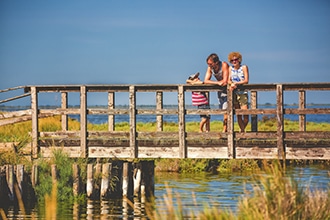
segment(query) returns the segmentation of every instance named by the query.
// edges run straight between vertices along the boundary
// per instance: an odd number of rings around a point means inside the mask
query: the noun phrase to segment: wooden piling
[[[23,186],[22,188],[24,177],[24,165],[17,165],[16,168],[16,179],[20,193],[23,194]]]
[[[92,195],[93,191],[93,164],[88,164],[87,167],[87,177],[86,190],[87,196],[89,199]]]
[[[8,187],[9,192],[8,193],[8,197],[10,201],[14,201],[14,170],[13,165],[7,165],[6,168],[6,179]]]
[[[109,187],[110,182],[109,181],[111,168],[111,164],[110,163],[106,163],[102,165],[102,175],[101,188],[100,195],[101,193],[101,198],[102,198],[106,197],[108,193]]]
[[[75,163],[73,165],[73,195],[75,196],[79,195],[80,191],[80,170],[79,166]]]

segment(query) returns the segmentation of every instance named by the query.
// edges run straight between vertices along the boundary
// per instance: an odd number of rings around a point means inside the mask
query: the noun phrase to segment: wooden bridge
[[[69,85],[33,86],[22,86],[0,91],[2,93],[14,90],[23,90],[23,94],[0,101],[0,104],[29,96],[31,100],[31,109],[13,112],[5,112],[0,115],[0,126],[16,121],[32,120],[31,142],[28,146],[33,160],[40,156],[49,157],[53,149],[60,148],[72,157],[107,158],[121,158],[125,159],[136,158],[239,158],[270,159],[274,158],[285,159],[313,159],[326,160],[330,159],[330,131],[308,131],[305,115],[324,114],[330,115],[330,108],[306,108],[306,92],[313,92],[330,91],[330,83],[293,83],[289,84],[250,84],[243,87],[249,91],[250,109],[246,110],[233,109],[232,93],[228,91],[228,110],[217,109],[203,110],[187,108],[186,97],[192,91],[218,92],[219,87],[214,85]],[[207,133],[193,132],[187,132],[185,115],[207,114],[218,115],[228,114],[228,132],[212,131]],[[39,131],[39,118],[60,115],[62,127],[60,131],[52,132]],[[108,131],[88,131],[87,120],[87,115],[108,115]],[[155,132],[143,132],[137,130],[137,115],[155,115],[157,127]],[[61,97],[61,105],[52,109],[42,108],[39,98],[41,93],[59,93]],[[155,93],[155,109],[139,109],[136,101],[138,93]],[[234,120],[235,114],[245,114],[250,115],[251,130],[243,133],[234,130]],[[258,131],[258,118],[263,115],[273,115],[276,119],[276,131]],[[107,95],[107,103],[100,103],[108,108],[90,108],[87,102],[87,96],[92,93],[103,93]],[[172,132],[164,131],[163,115],[178,115],[178,132]],[[258,96],[272,91],[275,95],[273,100],[268,101],[277,104],[274,108],[258,108]],[[115,130],[115,119],[116,115],[128,115],[130,128],[127,132]],[[295,131],[288,131],[285,126],[284,117],[289,114],[298,115],[299,119],[299,129]],[[285,108],[284,101],[287,92],[297,92],[298,101],[298,108]],[[164,98],[166,93],[177,94],[178,99],[177,108],[173,109],[164,109]],[[80,131],[75,131],[68,130],[68,115],[79,115],[80,121]],[[126,94],[130,104],[126,107],[115,106],[115,97],[120,93]],[[68,100],[71,93],[80,94],[80,103],[79,108],[69,107]],[[330,99],[325,97],[325,101]]]

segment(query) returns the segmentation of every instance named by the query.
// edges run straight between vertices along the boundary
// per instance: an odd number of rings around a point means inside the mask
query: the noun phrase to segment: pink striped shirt
[[[192,94],[192,104],[195,106],[203,105],[204,104],[208,104],[208,99],[205,94],[204,92],[197,92],[193,91]]]

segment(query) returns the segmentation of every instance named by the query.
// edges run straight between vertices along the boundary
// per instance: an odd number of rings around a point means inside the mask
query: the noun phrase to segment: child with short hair
[[[210,109],[208,98],[206,92],[193,91],[192,94],[192,103],[195,107],[196,105],[198,109]],[[203,132],[205,127],[206,132],[209,132],[210,130],[210,115],[200,115],[201,120],[200,125],[200,132]],[[199,72],[198,72],[195,74],[190,75],[186,82],[186,83],[194,85],[199,84],[203,84],[203,83],[199,78]]]

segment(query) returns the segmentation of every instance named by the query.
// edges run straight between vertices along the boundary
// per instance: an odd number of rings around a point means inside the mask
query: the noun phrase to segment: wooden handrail
[[[38,126],[38,119],[42,115],[51,115],[56,114],[61,115],[62,127],[62,133],[68,132],[68,122],[67,118],[69,114],[80,114],[80,130],[79,134],[80,144],[80,157],[89,157],[90,152],[88,138],[93,133],[87,130],[87,115],[92,115],[97,114],[108,115],[108,132],[115,134],[115,116],[122,114],[129,115],[129,158],[138,158],[140,151],[138,141],[140,133],[136,131],[136,115],[140,115],[151,114],[156,116],[157,125],[157,129],[156,133],[163,134],[163,115],[172,114],[178,115],[178,153],[177,157],[182,158],[189,157],[190,150],[187,144],[187,135],[185,117],[187,115],[207,114],[216,115],[221,115],[228,114],[228,131],[225,135],[227,146],[227,158],[237,158],[237,139],[245,136],[234,131],[234,118],[235,114],[246,114],[251,116],[251,132],[247,133],[245,137],[257,138],[258,130],[258,115],[267,114],[274,115],[277,121],[277,126],[276,135],[272,134],[268,135],[270,137],[276,137],[277,149],[277,157],[280,159],[285,159],[287,154],[286,147],[286,139],[291,136],[286,134],[284,127],[284,115],[291,114],[295,114],[299,116],[299,132],[306,132],[306,114],[330,114],[330,108],[306,108],[306,91],[330,91],[330,83],[285,83],[281,84],[249,84],[241,87],[249,91],[250,108],[246,110],[238,109],[233,109],[232,97],[232,93],[228,91],[228,101],[229,105],[227,110],[214,109],[207,110],[201,109],[186,109],[185,93],[193,91],[200,91],[215,92],[219,90],[219,86],[215,85],[200,85],[174,84],[134,85],[48,85],[26,86],[22,87],[26,93],[24,95],[6,99],[10,101],[22,97],[31,96],[32,139],[32,151],[33,158],[37,158],[39,151],[39,142],[41,135]],[[43,109],[39,103],[38,94],[52,92],[61,93],[61,107],[53,109]],[[108,94],[107,108],[88,108],[87,95],[94,92],[102,92]],[[136,103],[136,94],[144,92],[154,92],[156,100],[154,109],[139,109]],[[259,92],[272,91],[276,93],[276,106],[273,108],[263,108],[259,109],[257,103]],[[288,108],[284,106],[285,91],[298,91],[298,108]],[[176,109],[168,109],[164,108],[164,92],[176,92],[178,96]],[[128,93],[129,104],[128,108],[118,108],[115,105],[115,95],[122,92]],[[68,108],[68,94],[72,92],[80,93],[80,108]],[[260,136],[268,137],[260,132]],[[322,137],[328,137],[326,132]],[[301,137],[309,136],[304,133]],[[211,131],[210,135],[214,135]]]

